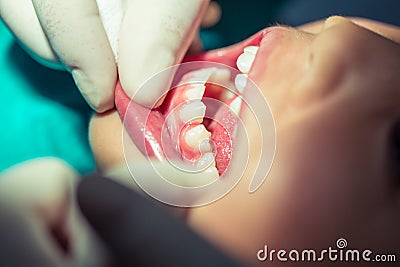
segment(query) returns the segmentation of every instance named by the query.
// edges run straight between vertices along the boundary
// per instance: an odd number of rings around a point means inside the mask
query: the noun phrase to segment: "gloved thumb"
[[[138,103],[150,108],[154,107],[161,103],[160,97],[168,90],[172,79],[173,72],[169,72],[164,75],[159,76],[157,81],[152,88],[144,92],[137,93],[143,83],[153,75],[175,64],[180,63],[193,40],[199,27],[200,23],[209,1],[205,0],[195,0],[191,1],[171,0],[160,1],[156,0],[140,0],[138,1],[133,1],[128,7],[121,25],[118,51],[119,65],[119,76],[122,86],[127,94],[131,98],[135,96],[134,100]]]

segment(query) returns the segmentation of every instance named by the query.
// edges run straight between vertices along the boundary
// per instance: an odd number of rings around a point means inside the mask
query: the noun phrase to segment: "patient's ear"
[[[95,114],[91,119],[89,127],[89,140],[96,163],[97,167],[100,171],[106,171],[125,163],[122,145],[122,123],[118,113],[114,110],[113,110],[100,114]]]

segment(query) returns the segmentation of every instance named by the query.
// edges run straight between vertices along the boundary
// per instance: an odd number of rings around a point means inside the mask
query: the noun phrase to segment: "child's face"
[[[222,199],[204,207],[192,209],[188,218],[188,223],[215,243],[239,258],[256,262],[256,252],[267,244],[271,249],[312,248],[326,248],[334,245],[338,238],[346,238],[350,246],[356,248],[368,248],[387,253],[394,253],[400,240],[399,186],[400,173],[399,150],[400,124],[400,46],[395,42],[340,18],[330,18],[320,33],[312,34],[282,27],[274,28],[269,38],[265,38],[255,60],[250,78],[261,88],[269,103],[275,119],[277,136],[276,155],[269,176],[260,189],[253,194],[248,193],[248,187],[251,177],[248,171],[235,189]],[[115,113],[95,117],[91,124],[91,141],[96,158],[102,169],[106,170],[124,163],[121,144],[121,122]],[[400,34],[396,29],[377,25],[381,33],[395,40]],[[110,147],[116,147],[114,154],[109,152]]]

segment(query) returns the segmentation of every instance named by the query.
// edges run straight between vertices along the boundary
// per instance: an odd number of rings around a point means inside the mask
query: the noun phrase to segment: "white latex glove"
[[[59,68],[63,67],[70,71],[77,85],[85,99],[96,111],[101,112],[111,109],[114,105],[114,90],[117,77],[117,65],[115,60],[117,55],[119,59],[118,70],[122,84],[128,95],[132,96],[147,78],[163,69],[181,61],[195,35],[208,4],[209,0],[61,0],[0,0],[0,16],[33,57],[45,65]],[[136,99],[140,104],[149,106],[159,98],[167,84],[161,84],[143,97]]]
[[[106,255],[100,242],[88,226],[76,205],[74,193],[78,174],[62,161],[54,158],[43,158],[29,161],[15,166],[5,171],[0,174],[0,266],[47,266],[51,267],[66,266],[106,266]]]

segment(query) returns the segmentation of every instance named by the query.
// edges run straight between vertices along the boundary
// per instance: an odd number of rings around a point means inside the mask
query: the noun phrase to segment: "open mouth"
[[[138,148],[143,154],[161,161],[168,160],[178,161],[192,166],[194,170],[202,172],[216,179],[223,176],[229,166],[235,146],[235,139],[236,129],[243,104],[242,94],[245,90],[248,76],[250,76],[256,66],[252,66],[258,52],[261,41],[268,31],[263,30],[246,40],[233,46],[196,55],[187,56],[183,62],[212,62],[226,65],[234,69],[234,73],[226,68],[199,63],[197,69],[191,69],[181,75],[175,75],[176,86],[169,90],[163,103],[160,107],[153,109],[148,109],[132,101],[124,92],[119,82],[115,91],[115,101],[118,112],[124,123],[125,129]],[[232,90],[227,90],[226,84],[231,84]]]

